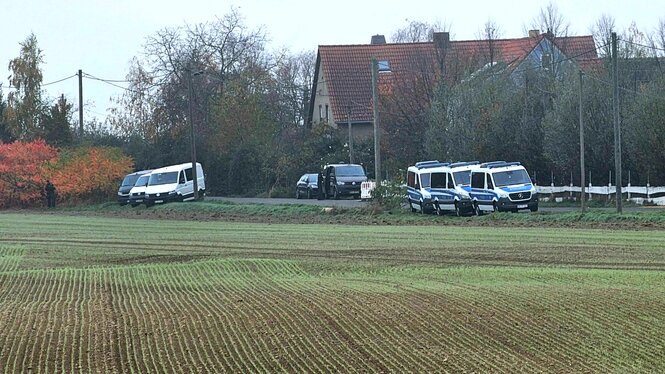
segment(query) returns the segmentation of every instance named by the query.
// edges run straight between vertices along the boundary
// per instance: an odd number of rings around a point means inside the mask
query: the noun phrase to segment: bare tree
[[[552,37],[563,37],[568,35],[570,24],[566,22],[563,16],[559,11],[558,8],[554,2],[550,2],[545,8],[541,8],[539,14],[532,21],[530,29],[541,30],[545,32],[550,33]],[[525,33],[529,31],[526,29]]]
[[[433,40],[433,33],[436,32],[449,31],[450,27],[444,23],[443,25],[439,20],[431,24],[423,21],[411,21],[406,18],[407,25],[404,27],[399,29],[392,34],[391,38],[391,42],[396,43],[428,42]]]
[[[496,40],[500,39],[502,35],[502,32],[498,24],[492,19],[488,19],[484,25],[482,30],[478,31],[478,39],[486,41],[487,49],[483,51],[484,56],[482,56],[485,61],[491,66],[497,61],[497,52]]]
[[[661,50],[665,49],[665,18],[661,18],[658,25],[656,29],[657,47],[661,49]],[[661,51],[661,55],[663,55],[663,51]]]
[[[611,15],[603,14],[595,23],[591,28],[591,32],[598,47],[600,57],[609,57],[611,54],[611,35],[615,30],[615,20]]]

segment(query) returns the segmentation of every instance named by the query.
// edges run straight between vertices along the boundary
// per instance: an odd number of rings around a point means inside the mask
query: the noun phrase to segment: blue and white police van
[[[486,212],[501,211],[509,211],[514,212],[527,209],[533,212],[538,211],[538,195],[526,169],[518,162],[495,161],[480,164],[478,168],[471,170],[470,185],[466,188],[470,195],[476,215],[481,215]]]
[[[473,206],[469,194],[464,188],[464,183],[468,178],[468,172],[472,167],[472,163],[462,163],[450,164],[434,160],[417,163],[407,169],[407,198],[409,206],[413,212],[427,213],[432,211],[441,214],[447,211],[452,212],[459,216],[464,213],[473,212]],[[459,173],[457,181],[455,173]]]

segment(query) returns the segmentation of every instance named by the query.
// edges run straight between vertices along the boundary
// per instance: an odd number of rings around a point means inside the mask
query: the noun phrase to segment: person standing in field
[[[56,202],[55,193],[56,189],[55,187],[49,179],[46,184],[45,188],[47,203],[48,208],[55,208],[55,200]]]

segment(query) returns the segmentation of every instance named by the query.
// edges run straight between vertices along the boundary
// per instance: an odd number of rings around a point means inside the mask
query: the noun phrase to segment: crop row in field
[[[657,372],[665,369],[662,334],[665,329],[665,233],[580,230],[447,228],[427,227],[370,227],[201,223],[0,214],[0,372],[124,372],[150,373],[391,371],[396,372],[540,372]]]

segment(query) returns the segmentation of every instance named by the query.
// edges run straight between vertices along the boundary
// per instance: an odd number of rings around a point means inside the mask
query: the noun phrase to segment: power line
[[[619,87],[619,89],[629,93],[651,98],[659,100],[665,100],[665,96],[659,96],[638,91],[630,89],[623,87]],[[585,76],[604,84],[605,84],[611,87],[612,83],[599,78],[589,74],[585,75]]]
[[[62,82],[63,81],[73,78],[77,76],[77,74],[73,74],[73,75],[57,80],[52,82],[41,84],[42,87]]]
[[[75,77],[77,76],[77,74],[73,74],[73,75],[62,78],[55,81],[50,82],[41,84],[40,87],[48,86],[51,85],[56,84]],[[5,86],[7,85],[1,85],[0,83],[0,88],[15,89],[17,89],[18,88],[14,86],[10,84],[11,85]]]
[[[636,46],[642,47],[665,52],[665,48],[661,48],[657,47],[654,45],[651,46],[642,44],[627,40],[621,40],[621,39],[618,41],[622,41],[628,44],[630,44]]]

